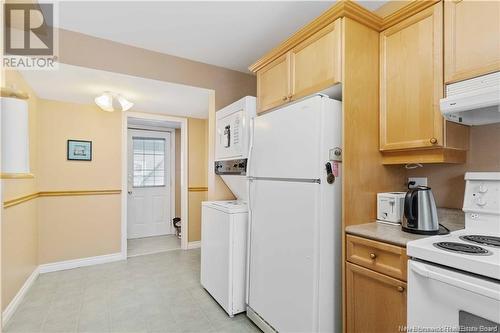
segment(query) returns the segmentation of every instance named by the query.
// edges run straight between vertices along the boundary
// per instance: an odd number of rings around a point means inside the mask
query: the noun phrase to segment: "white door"
[[[255,118],[254,125],[253,143],[250,166],[250,175],[257,177],[288,178],[295,178],[310,179],[319,178],[319,167],[321,125],[322,101],[325,97],[315,96],[304,101],[287,106],[283,108]]]
[[[310,183],[258,180],[252,180],[250,184],[250,195],[249,202],[251,210],[249,268],[249,291],[248,298],[249,306],[279,332],[308,332],[319,331],[316,326],[318,290],[318,250],[319,246],[318,221],[318,208],[319,184]]]
[[[128,142],[128,227],[128,239],[173,234],[173,228],[171,222],[171,158],[171,138],[169,132],[160,132],[129,129]]]

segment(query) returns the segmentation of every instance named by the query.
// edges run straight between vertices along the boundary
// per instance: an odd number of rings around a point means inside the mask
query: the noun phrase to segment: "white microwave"
[[[248,153],[250,142],[250,121],[256,114],[256,97],[247,96],[216,112],[215,159],[217,161],[240,159],[244,159],[248,157]]]

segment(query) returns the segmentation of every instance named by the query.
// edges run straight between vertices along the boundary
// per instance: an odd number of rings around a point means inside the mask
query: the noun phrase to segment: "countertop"
[[[349,234],[371,239],[400,246],[406,247],[407,242],[427,237],[430,236],[409,233],[402,231],[400,225],[392,225],[376,222],[364,223],[366,224],[353,225],[346,227],[345,232]],[[456,209],[438,208],[438,217],[439,223],[443,225],[452,231],[459,230],[464,228],[464,213],[460,210]]]

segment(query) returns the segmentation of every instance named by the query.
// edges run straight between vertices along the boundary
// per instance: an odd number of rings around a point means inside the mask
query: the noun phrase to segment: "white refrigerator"
[[[247,288],[247,315],[265,332],[340,332],[341,328],[341,176],[339,151],[341,147],[341,102],[329,98],[323,95],[315,95],[303,100],[255,118],[249,162],[249,218]],[[327,181],[328,174],[335,174],[333,183]],[[330,163],[331,169],[327,171],[326,163]]]

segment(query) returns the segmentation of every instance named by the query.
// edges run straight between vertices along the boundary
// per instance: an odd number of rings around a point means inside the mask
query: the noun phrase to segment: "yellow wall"
[[[38,185],[40,191],[115,189],[121,189],[121,112],[105,112],[96,106],[45,100],[40,100],[39,105],[39,179]],[[92,161],[66,161],[67,139],[87,140],[92,141]]]
[[[207,200],[207,190],[202,190],[199,188],[206,188],[208,175],[208,121],[205,119],[188,118],[188,188],[190,188],[188,196],[189,218],[189,223],[188,238],[189,242],[198,241],[201,239],[201,202]]]
[[[2,311],[6,307],[27,279],[38,265],[38,239],[37,206],[36,199],[24,204],[6,209],[2,208],[2,237],[1,246],[2,272],[1,276],[2,292]],[[14,71],[5,71],[5,86],[15,85],[19,89],[29,93],[31,97],[28,101],[30,135],[30,171],[35,174],[36,178],[30,179],[2,180],[2,200],[5,201],[35,193],[38,179],[37,160],[38,145],[37,140],[37,121],[38,111],[37,107],[38,99],[19,73]]]
[[[39,104],[38,136],[39,140],[39,176],[38,187],[39,191],[119,190],[121,186],[121,114],[117,112],[110,113],[104,112],[95,105],[86,105],[40,99]],[[39,211],[39,264],[75,259],[120,252],[121,230],[120,194],[107,195],[78,196],[64,197],[46,197],[38,199]],[[68,139],[92,140],[92,161],[68,161],[66,155]]]
[[[39,264],[111,254],[120,252],[121,244],[121,203],[120,194],[114,195],[90,196],[44,197],[38,199],[39,209]]]

